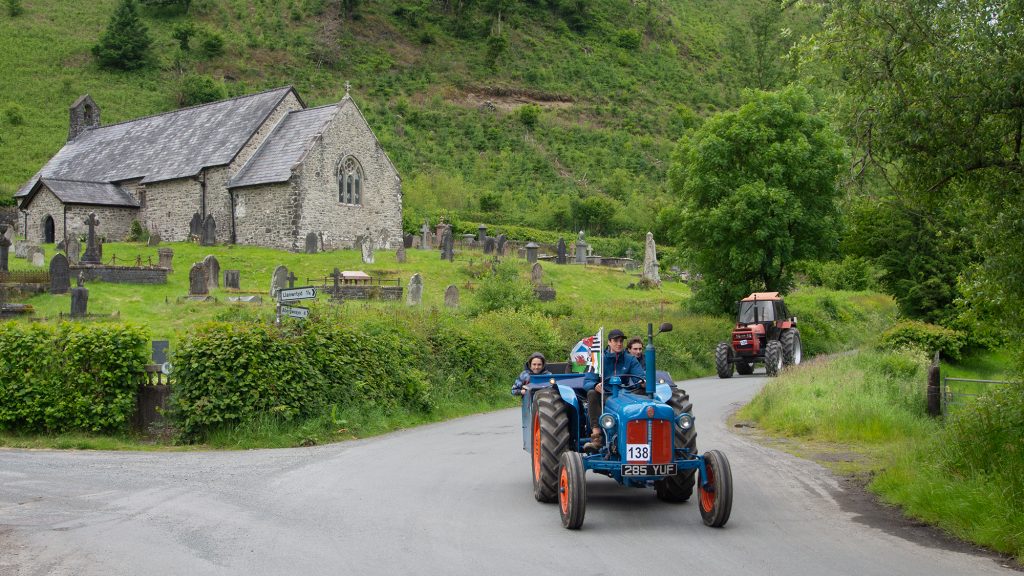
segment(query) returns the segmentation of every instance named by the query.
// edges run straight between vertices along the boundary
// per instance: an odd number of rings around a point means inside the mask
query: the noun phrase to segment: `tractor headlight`
[[[684,413],[679,415],[676,419],[677,425],[683,430],[689,430],[693,428],[694,421],[692,416],[688,413]]]
[[[606,430],[610,430],[614,428],[616,424],[616,419],[614,415],[610,414],[604,414],[600,417],[599,422],[600,426]]]

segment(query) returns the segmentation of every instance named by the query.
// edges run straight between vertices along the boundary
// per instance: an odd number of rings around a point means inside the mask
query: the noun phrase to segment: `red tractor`
[[[778,376],[784,366],[797,365],[802,361],[802,347],[796,317],[791,316],[778,292],[761,292],[752,294],[738,302],[737,322],[729,342],[722,342],[717,345],[715,353],[716,372],[720,378],[730,378],[734,371],[747,376],[753,372],[755,363],[764,363],[767,376]]]

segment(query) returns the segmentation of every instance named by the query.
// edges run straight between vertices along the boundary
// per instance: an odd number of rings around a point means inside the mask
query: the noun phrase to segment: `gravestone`
[[[342,275],[339,269],[336,267],[329,276],[332,278],[333,284],[331,295],[331,299],[337,301],[342,301],[341,292],[341,283],[340,283]]]
[[[504,234],[500,234],[496,240],[496,254],[499,256],[504,256],[505,254],[507,240],[507,236]]]
[[[257,304],[262,303],[262,297],[259,295],[244,295],[242,296],[228,296],[228,302],[237,303],[250,303]]]
[[[420,305],[422,298],[423,282],[419,273],[415,273],[410,280],[407,289],[407,305]]]
[[[298,278],[294,274],[293,272],[289,271],[286,278],[287,284],[287,289],[291,289],[295,287],[295,282]]]
[[[86,264],[101,264],[102,254],[98,239],[96,235],[95,227],[100,223],[93,212],[89,216],[84,222],[88,228],[86,245],[84,254],[81,257],[81,263]]]
[[[373,240],[369,238],[364,238],[361,246],[361,250],[362,262],[365,264],[374,264],[374,255]]]
[[[45,264],[45,257],[43,252],[41,248],[32,254],[31,260],[31,264],[36,267],[43,267]]]
[[[310,232],[306,235],[305,242],[305,253],[309,254],[313,254],[317,253],[318,249],[318,238],[315,232]]]
[[[454,239],[452,231],[450,227],[446,227],[442,237],[442,251],[441,256],[442,260],[454,261]]]
[[[81,250],[81,244],[77,237],[72,236],[68,241],[66,253],[70,264],[78,264],[80,260]]]
[[[484,241],[484,246],[483,246],[485,254],[491,254],[495,252],[496,244],[496,239],[493,237],[486,237]]]
[[[556,264],[567,264],[567,247],[564,238],[559,238],[557,247]]]
[[[196,211],[190,221],[189,227],[190,233],[189,231],[190,237],[198,238],[202,235],[203,223],[201,215]]]
[[[478,231],[477,240],[481,245],[486,241],[487,235],[486,233],[487,229],[486,225],[482,224],[478,225]]]
[[[208,215],[203,222],[202,233],[200,244],[203,246],[211,246],[216,245],[216,224],[215,219],[212,215]]]
[[[403,244],[398,247],[396,254],[396,263],[406,263],[406,246]]]
[[[173,270],[172,264],[173,260],[173,249],[169,248],[158,248],[158,259],[159,257],[158,265],[159,267],[168,269],[169,271]]]
[[[423,226],[421,228],[421,238],[422,240],[421,249],[428,250],[432,249],[432,244],[431,231],[428,223],[425,219]]]
[[[12,243],[8,238],[6,234],[8,227],[7,225],[0,225],[0,271],[9,271],[9,249]]]
[[[282,265],[278,265],[275,269],[272,275],[270,290],[270,294],[272,298],[276,298],[278,292],[282,289],[286,288],[287,286],[288,269]]]
[[[587,262],[588,245],[585,240],[584,232],[580,230],[575,246],[575,258],[574,262],[577,264],[586,264]]]
[[[224,270],[224,284],[225,288],[240,289],[240,270]]]
[[[536,263],[537,261],[539,245],[534,242],[530,242],[525,246],[526,254],[526,258],[528,262],[532,263]]]
[[[445,295],[444,299],[446,307],[451,308],[458,308],[459,304],[459,293],[458,288],[454,285],[449,285],[445,291]]]
[[[540,263],[536,261],[531,269],[531,282],[535,285],[541,285],[543,278],[543,269]]]
[[[403,245],[406,249],[414,247],[414,235],[410,234],[411,233],[406,233],[403,237]]]
[[[50,294],[66,294],[70,289],[70,272],[68,260],[64,255],[58,253],[51,258],[49,269],[50,277]]]
[[[154,231],[150,233],[150,235],[147,244],[147,246],[151,247],[155,247],[159,245],[161,241],[161,237],[158,231]]]
[[[643,280],[651,285],[660,286],[661,282],[657,259],[655,242],[652,233],[648,232],[646,236],[645,247],[645,252],[643,266]]]
[[[553,287],[544,285],[539,285],[534,287],[534,293],[536,297],[539,301],[553,301],[556,296],[556,292]]]
[[[207,270],[203,262],[193,264],[189,274],[189,296],[206,296],[209,292],[209,287],[207,275]]]
[[[15,230],[14,226],[8,226],[6,232],[5,231],[1,235],[5,236],[8,241],[13,245],[15,234]]]
[[[208,292],[220,287],[220,267],[219,262],[214,255],[208,255],[203,261],[207,274],[207,278]]]
[[[66,241],[62,240],[56,243],[55,247],[56,251],[63,252],[67,253],[66,252]]]
[[[84,275],[80,272],[78,278],[77,287],[71,289],[71,302],[70,315],[74,318],[84,317],[87,315],[88,297],[88,289],[84,287]]]
[[[159,365],[167,362],[167,351],[169,347],[169,340],[154,340],[151,344],[152,353],[151,354],[152,363]]]

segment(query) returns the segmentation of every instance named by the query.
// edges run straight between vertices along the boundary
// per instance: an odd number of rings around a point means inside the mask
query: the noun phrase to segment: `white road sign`
[[[309,313],[309,309],[304,307],[294,306],[285,306],[281,305],[281,313],[282,315],[294,318],[299,318],[303,319],[308,317]]]
[[[283,289],[279,291],[278,296],[281,301],[291,301],[317,298],[316,287],[309,287],[303,287],[287,289]]]

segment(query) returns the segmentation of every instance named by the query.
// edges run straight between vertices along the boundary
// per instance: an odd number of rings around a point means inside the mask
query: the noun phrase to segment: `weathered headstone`
[[[305,242],[305,253],[310,254],[317,253],[318,249],[318,238],[315,232],[310,232],[306,235]]]
[[[454,239],[452,230],[450,226],[445,228],[442,238],[442,259],[454,262]]]
[[[45,264],[45,257],[43,252],[40,247],[39,250],[33,253],[31,259],[31,264],[36,267],[43,267]]]
[[[278,265],[275,269],[272,275],[270,290],[270,294],[272,298],[276,298],[278,292],[282,289],[286,288],[287,286],[288,269],[282,265]]]
[[[50,294],[66,294],[70,289],[70,270],[67,258],[62,254],[58,253],[51,258],[49,269],[50,279]]]
[[[407,305],[419,305],[422,300],[422,296],[423,284],[422,279],[419,273],[415,273],[410,280],[407,289]]]
[[[406,246],[402,243],[398,248],[396,252],[396,263],[406,263]]]
[[[496,240],[496,254],[499,256],[504,256],[505,254],[507,240],[507,236],[504,234],[500,234]]]
[[[211,246],[216,245],[217,240],[216,237],[216,223],[213,215],[207,215],[203,222],[202,233],[200,244],[204,246]]]
[[[85,251],[81,258],[81,262],[85,264],[97,264],[101,263],[102,254],[98,239],[96,235],[95,227],[100,223],[96,217],[95,213],[90,213],[89,217],[84,222],[88,228],[87,239]]]
[[[564,238],[559,238],[557,246],[556,260],[556,264],[567,264],[567,247]]]
[[[193,264],[189,274],[189,296],[206,296],[209,292],[209,287],[206,266],[201,262]]]
[[[369,238],[364,238],[361,247],[361,252],[362,262],[365,264],[374,264],[374,255],[373,240]]]
[[[539,245],[534,242],[529,242],[525,247],[526,254],[526,258],[528,262],[533,263],[537,262]]]
[[[405,233],[403,237],[403,246],[407,249],[411,248],[415,245],[413,244],[415,236],[409,233]]]
[[[13,245],[15,234],[15,230],[14,226],[9,226],[6,231],[1,234]]]
[[[539,285],[534,287],[534,291],[536,298],[540,301],[553,301],[556,296],[556,292],[553,287],[545,285]]]
[[[445,291],[445,295],[444,299],[446,307],[453,308],[457,308],[459,305],[459,292],[457,286],[453,285],[449,285]]]
[[[431,230],[428,223],[425,219],[423,226],[421,228],[421,235],[422,243],[420,247],[423,249],[428,250],[432,249],[432,245]]]
[[[151,247],[155,247],[159,245],[161,241],[161,237],[158,231],[151,231],[147,244],[147,246]]]
[[[78,264],[80,260],[81,250],[81,242],[74,236],[68,240],[66,254],[71,264]]]
[[[584,230],[579,232],[575,247],[575,258],[574,262],[578,264],[587,264],[587,256],[588,246],[585,240]]]
[[[220,286],[220,267],[219,262],[214,255],[209,255],[204,258],[203,263],[206,269],[208,289],[210,291]]]
[[[543,283],[543,269],[540,263],[536,261],[531,269],[531,282],[535,285],[539,285]]]
[[[643,266],[643,280],[651,285],[660,286],[661,282],[659,271],[659,266],[657,260],[655,241],[651,232],[648,232],[646,236],[644,261]]]
[[[225,288],[240,289],[240,270],[224,270],[224,284]]]
[[[80,271],[77,287],[71,289],[71,303],[70,314],[72,318],[85,317],[87,314],[88,298],[88,289],[84,287],[84,278]]]
[[[173,249],[169,248],[158,248],[158,266],[169,270],[173,270]]]
[[[196,211],[190,221],[189,227],[190,233],[190,237],[198,238],[202,235],[203,223],[201,215]]]
[[[496,239],[493,237],[487,236],[484,241],[484,246],[483,246],[485,254],[491,254],[495,252],[496,244]]]
[[[9,249],[12,243],[8,238],[6,234],[9,226],[0,224],[0,271],[9,271]]]

